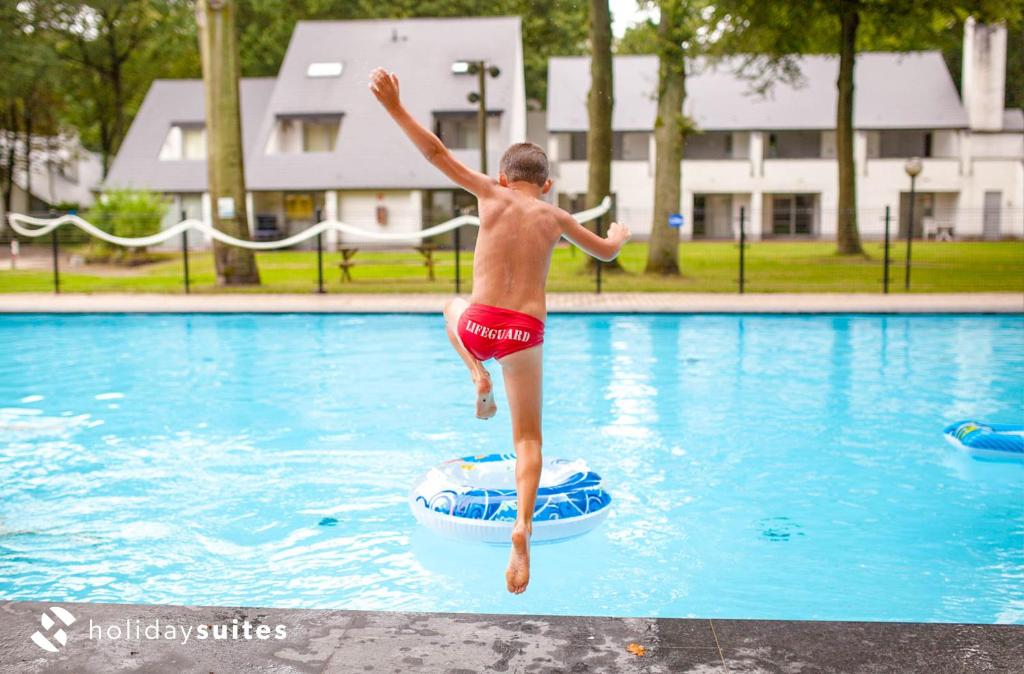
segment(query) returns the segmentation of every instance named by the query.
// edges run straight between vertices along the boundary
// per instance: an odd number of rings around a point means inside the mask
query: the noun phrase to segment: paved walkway
[[[339,673],[365,672],[407,674],[470,674],[478,672],[669,673],[772,672],[903,673],[1024,672],[1024,626],[894,623],[817,622],[527,616],[374,612],[22,602],[0,602],[0,672],[144,672],[151,673],[212,672]],[[66,644],[58,647],[54,636],[61,623],[42,629],[40,616],[55,605],[69,611],[76,620],[66,629]],[[58,651],[46,653],[31,638],[38,630]],[[627,650],[631,643],[644,647],[639,657]],[[199,626],[205,626],[208,638],[197,639]],[[237,624],[237,639],[230,634]]]
[[[547,307],[553,313],[855,313],[1024,313],[1024,294],[1010,293],[928,294],[763,294],[616,293],[550,293]],[[0,313],[30,312],[84,313],[107,312],[153,313],[170,312],[254,312],[276,313],[299,312],[401,312],[426,313],[439,312],[450,295],[436,294],[195,294],[79,294],[13,293],[0,295]]]

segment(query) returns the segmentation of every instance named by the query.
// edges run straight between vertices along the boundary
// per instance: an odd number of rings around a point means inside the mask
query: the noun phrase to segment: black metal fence
[[[1024,240],[987,241],[947,234],[936,236],[899,227],[895,208],[860,211],[864,254],[839,257],[833,241],[765,235],[764,226],[752,227],[747,207],[737,209],[727,239],[682,239],[679,248],[679,278],[645,275],[645,242],[628,245],[618,264],[584,263],[585,256],[570,250],[557,250],[549,282],[549,290],[588,292],[655,290],[730,292],[875,292],[1003,290],[1024,292]],[[64,225],[39,238],[20,237],[7,225],[0,228],[0,269],[36,273],[36,288],[41,289],[41,274],[49,276],[46,286],[58,293],[69,288],[68,275],[87,274],[100,267],[120,266],[124,271],[111,275],[103,289],[138,290],[132,279],[136,267],[141,275],[152,264],[162,263],[164,278],[173,266],[180,268],[179,292],[214,289],[208,246],[185,231],[178,240],[131,254],[118,246],[102,243],[74,226]],[[348,243],[330,247],[321,233],[289,267],[293,281],[284,289],[268,281],[268,290],[302,291],[305,276],[306,290],[318,293],[357,291],[467,291],[472,253],[462,245],[467,238],[459,228],[416,246],[420,254],[385,258],[379,250],[359,254],[359,272],[352,276],[353,259],[345,258]],[[151,222],[134,227],[121,221],[117,234],[134,238],[155,233]],[[604,231],[612,216],[606,214],[588,225],[596,232]],[[401,265],[427,267],[426,278],[398,270]],[[338,283],[331,282],[329,271],[336,263],[339,268]],[[6,283],[0,271],[0,292],[18,288]],[[174,291],[173,283],[152,286],[153,290]],[[1023,212],[1002,213],[1004,218],[1024,218]],[[964,223],[964,212],[945,216]],[[40,217],[54,217],[55,212],[31,214]],[[308,276],[300,270],[308,264]]]

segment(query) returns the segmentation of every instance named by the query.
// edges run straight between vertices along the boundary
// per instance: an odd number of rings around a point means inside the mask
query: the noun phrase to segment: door
[[[986,191],[984,195],[983,228],[983,238],[987,240],[996,240],[1000,238],[1001,232],[1001,191]]]

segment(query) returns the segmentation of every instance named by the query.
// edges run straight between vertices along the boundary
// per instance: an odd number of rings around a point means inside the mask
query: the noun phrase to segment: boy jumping
[[[631,235],[627,227],[614,222],[603,239],[579,224],[570,214],[539,199],[551,189],[545,152],[534,143],[514,143],[502,156],[498,181],[467,167],[455,158],[439,139],[414,119],[400,103],[398,76],[379,68],[370,74],[370,90],[421,153],[452,181],[478,197],[479,229],[473,262],[473,288],[469,303],[459,297],[448,301],[444,310],[448,337],[469,370],[476,389],[476,416],[486,420],[496,413],[490,377],[482,362],[495,357],[502,369],[511,417],[516,463],[517,517],[512,533],[512,548],[506,575],[507,590],[515,594],[523,593],[529,581],[529,539],[532,533],[532,520],[541,471],[542,346],[546,314],[545,287],[552,251],[562,236],[599,260],[611,261]]]

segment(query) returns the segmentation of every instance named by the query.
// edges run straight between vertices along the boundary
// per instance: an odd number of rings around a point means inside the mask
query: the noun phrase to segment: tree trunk
[[[611,166],[613,146],[612,114],[614,103],[611,17],[608,0],[590,0],[589,38],[591,49],[591,85],[588,97],[589,132],[587,137],[588,189],[586,203],[587,208],[595,207],[607,196],[611,194]],[[598,220],[598,235],[605,236],[610,218],[611,214]],[[606,270],[622,270],[621,266],[617,259],[603,264]],[[597,264],[597,260],[589,258],[588,267]]]
[[[11,212],[13,188],[14,165],[16,156],[16,146],[17,140],[16,133],[12,130],[15,126],[8,120],[1,130],[5,140],[2,181],[0,187],[2,193],[3,211],[5,215]],[[13,110],[14,105],[12,101],[9,106],[12,111],[8,119],[13,121],[14,117]]]
[[[27,203],[27,210],[32,211],[32,160],[31,156],[33,135],[34,131],[31,110],[31,102],[26,100],[23,109],[23,117],[25,133],[24,152],[25,188]]]
[[[237,7],[233,0],[199,0],[196,5],[205,93],[208,179],[212,210],[213,226],[230,235],[242,239],[249,239],[246,209],[244,171],[239,98],[239,68],[235,23]],[[214,241],[214,255],[218,285],[259,284],[260,280],[253,252]]]
[[[858,228],[856,190],[856,170],[854,152],[854,131],[853,122],[854,100],[854,69],[856,54],[856,39],[859,20],[858,0],[844,0],[839,6],[840,27],[839,64],[836,135],[838,175],[837,252],[844,255],[863,254]]]
[[[681,184],[681,164],[683,156],[683,143],[686,125],[682,110],[685,93],[685,56],[682,44],[685,13],[682,0],[663,0],[660,4],[661,14],[657,31],[657,51],[659,58],[659,71],[657,113],[654,132],[655,145],[654,211],[645,272],[676,276],[680,273],[678,263],[679,229],[670,227],[668,221],[671,214],[680,212]]]

